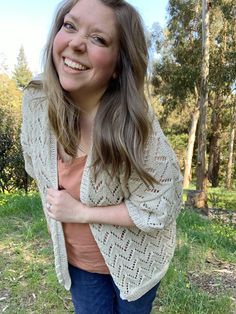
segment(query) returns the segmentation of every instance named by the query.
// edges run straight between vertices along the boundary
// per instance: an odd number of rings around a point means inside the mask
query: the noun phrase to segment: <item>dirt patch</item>
[[[236,276],[232,276],[232,272],[227,270],[216,270],[210,273],[188,273],[188,275],[190,282],[205,291],[212,294],[218,294],[224,292],[224,293],[228,291],[233,293],[236,294]]]
[[[236,227],[236,213],[235,211],[231,211],[223,210],[215,208],[210,208],[208,211],[208,216],[211,220],[212,219],[216,220],[222,223],[226,223],[231,225],[235,227]]]
[[[225,294],[229,294],[234,304],[236,304],[236,264],[227,263],[216,258],[215,256],[211,255],[205,260],[206,266],[206,272],[188,272],[188,276],[189,280],[192,285],[196,286],[206,292],[211,294],[215,296],[223,293]]]

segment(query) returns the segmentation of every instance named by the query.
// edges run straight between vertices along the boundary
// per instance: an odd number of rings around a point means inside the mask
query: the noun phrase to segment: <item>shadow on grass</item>
[[[51,241],[47,229],[41,206],[41,202],[37,193],[33,193],[29,195],[0,195],[0,238],[1,242],[0,247],[0,280],[1,284],[0,291],[0,312],[9,314],[42,313],[66,313],[73,313],[72,306],[69,293],[64,290],[58,283],[55,275],[53,255]]]
[[[72,306],[69,293],[59,286],[55,275],[52,248],[41,206],[41,202],[37,192],[29,195],[0,195],[0,279],[1,283],[0,292],[0,297],[4,299],[0,303],[0,311],[9,314],[41,313],[64,314],[73,313]],[[152,314],[162,313],[167,314],[228,314],[233,313],[232,291],[222,291],[217,295],[209,291],[204,290],[200,283],[196,281],[195,275],[199,274],[199,278],[205,274],[212,275],[212,270],[209,266],[209,254],[222,259],[224,263],[236,264],[236,245],[235,230],[230,226],[206,220],[193,211],[183,210],[178,219],[178,237],[175,255],[167,274],[162,281]]]

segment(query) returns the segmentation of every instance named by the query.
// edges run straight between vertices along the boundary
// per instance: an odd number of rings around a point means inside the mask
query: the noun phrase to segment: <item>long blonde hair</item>
[[[151,124],[147,116],[148,107],[144,92],[144,84],[146,75],[148,59],[148,54],[145,36],[141,18],[137,11],[129,4],[125,1],[121,0],[98,0],[113,9],[117,20],[119,35],[119,55],[117,63],[117,79],[112,78],[109,83],[106,91],[102,97],[96,116],[94,123],[93,144],[94,142],[93,150],[94,168],[96,173],[102,169],[106,169],[112,176],[121,170],[124,174],[127,181],[133,167],[141,178],[146,184],[151,184],[156,181],[144,168],[144,163],[143,158],[145,145],[151,130]],[[55,18],[45,50],[45,58],[44,77],[43,84],[48,102],[48,110],[49,120],[59,142],[63,147],[66,153],[75,158],[77,153],[80,130],[79,118],[80,114],[79,109],[73,102],[68,93],[63,90],[59,82],[58,76],[53,61],[52,54],[53,42],[56,35],[62,26],[64,17],[79,0],[66,0],[61,3],[57,11]]]

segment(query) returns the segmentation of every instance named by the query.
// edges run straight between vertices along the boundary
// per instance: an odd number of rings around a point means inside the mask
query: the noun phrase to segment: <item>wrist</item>
[[[80,223],[89,223],[88,211],[88,207],[81,202],[79,202],[78,207],[76,211],[76,221]]]

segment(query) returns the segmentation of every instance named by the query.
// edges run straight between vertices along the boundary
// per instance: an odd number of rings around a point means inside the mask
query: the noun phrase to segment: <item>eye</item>
[[[98,45],[102,46],[106,46],[107,44],[106,40],[102,37],[95,35],[94,35],[90,38],[92,38],[92,42]]]
[[[67,30],[72,31],[70,30],[75,30],[75,28],[73,24],[69,22],[64,22],[63,24],[63,28],[65,28]]]

